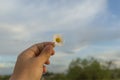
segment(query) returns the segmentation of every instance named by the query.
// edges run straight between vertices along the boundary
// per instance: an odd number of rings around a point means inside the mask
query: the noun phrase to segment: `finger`
[[[53,42],[45,42],[36,44],[38,47],[45,47],[47,45],[53,45],[51,46],[55,47],[55,43]]]
[[[43,63],[47,62],[47,59],[48,61],[51,55],[53,50],[53,46],[49,45],[47,46],[43,49],[41,53],[37,58],[38,59],[40,63],[45,64]]]
[[[47,72],[47,69],[45,65],[43,65],[43,74]]]
[[[55,43],[54,45],[54,42],[45,42],[41,43],[35,44],[34,51],[35,55],[38,56],[44,48],[48,45],[50,45],[54,47]]]
[[[50,64],[50,60],[48,60],[44,63],[48,65]]]
[[[55,43],[54,45],[54,42],[42,42],[44,43],[40,43],[36,44],[31,48],[34,52],[36,56],[38,56],[44,48],[48,45],[50,45],[54,47]]]
[[[53,50],[51,55],[54,55],[55,53],[55,51]]]
[[[44,43],[39,43],[32,46],[24,51],[23,53],[30,56],[35,57],[33,56],[38,56],[44,48],[48,45],[50,45],[54,47],[55,46],[54,42],[42,42]]]

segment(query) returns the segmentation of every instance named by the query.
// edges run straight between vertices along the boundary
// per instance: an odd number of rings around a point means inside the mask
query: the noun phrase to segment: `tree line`
[[[71,61],[71,63],[69,65],[68,70],[67,70],[63,73],[57,73],[47,72],[45,75],[45,80],[120,80],[120,68],[115,67],[115,66],[112,61],[107,61],[101,62],[98,60],[93,58],[87,59],[82,59],[78,58],[76,59]],[[0,80],[9,80],[9,77],[11,76],[0,76]]]
[[[87,59],[82,59],[78,58],[78,59],[72,61],[69,66],[68,71],[67,69],[66,73],[60,73],[58,74],[50,73],[46,74],[49,76],[45,79],[48,80],[120,80],[120,68],[115,67],[115,65],[111,62],[113,61],[100,62],[100,61],[93,58]]]

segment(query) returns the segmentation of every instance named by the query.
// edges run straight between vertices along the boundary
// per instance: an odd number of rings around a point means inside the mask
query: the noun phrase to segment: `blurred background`
[[[0,80],[7,80],[12,73],[17,56],[25,49],[36,43],[47,41],[52,41],[54,33],[55,34],[60,34],[63,36],[64,40],[64,46],[55,48],[56,54],[51,59],[51,63],[48,67],[48,73],[46,74],[47,80],[103,80],[120,80],[120,0],[0,0],[0,76]],[[8,75],[9,76],[4,76],[4,75]]]

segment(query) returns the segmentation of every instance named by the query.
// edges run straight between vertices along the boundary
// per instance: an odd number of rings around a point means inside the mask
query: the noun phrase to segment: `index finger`
[[[53,42],[41,42],[43,43],[39,43],[35,44],[26,50],[27,51],[29,52],[28,55],[31,51],[33,55],[38,56],[44,48],[48,45],[53,45],[51,46],[55,47],[55,43]]]

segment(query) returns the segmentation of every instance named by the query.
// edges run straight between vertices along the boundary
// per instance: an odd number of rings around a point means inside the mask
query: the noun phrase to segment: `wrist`
[[[13,75],[15,74],[11,75],[10,79],[8,80],[29,80],[27,79],[26,78],[24,75]]]

